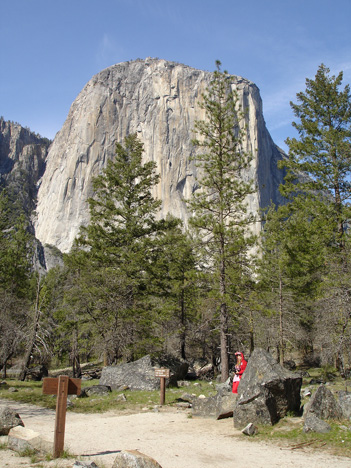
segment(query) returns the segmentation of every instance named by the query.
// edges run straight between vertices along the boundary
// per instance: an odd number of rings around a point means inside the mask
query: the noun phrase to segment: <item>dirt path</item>
[[[152,457],[164,468],[281,468],[318,468],[325,466],[351,468],[351,458],[334,457],[324,453],[313,453],[308,450],[294,450],[252,441],[233,428],[232,418],[218,421],[207,419],[189,418],[188,411],[162,408],[159,412],[145,412],[137,414],[123,415],[112,412],[101,414],[87,414],[67,413],[65,439],[65,447],[70,453],[75,454],[82,460],[94,460],[96,464],[107,468],[111,468],[117,452],[121,450],[136,449]],[[53,411],[32,406],[0,400],[0,404],[10,405],[19,413],[26,427],[53,439],[54,424],[55,416]],[[21,458],[12,452],[0,450],[0,468],[24,468],[32,466],[27,459]],[[71,467],[74,462],[65,460],[59,465],[54,461],[40,466],[66,466]]]

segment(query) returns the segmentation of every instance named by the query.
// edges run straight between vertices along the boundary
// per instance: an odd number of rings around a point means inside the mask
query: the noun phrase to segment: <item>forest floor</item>
[[[219,420],[196,418],[191,416],[191,410],[166,407],[160,407],[152,411],[148,410],[137,413],[123,412],[114,410],[102,413],[86,414],[67,412],[65,436],[65,449],[73,458],[51,460],[19,456],[19,454],[7,449],[0,450],[0,468],[71,468],[75,460],[93,461],[101,468],[111,468],[117,453],[122,450],[137,450],[153,458],[164,468],[281,468],[319,468],[323,466],[331,466],[339,468],[351,468],[351,458],[336,456],[311,445],[292,445],[287,442],[276,443],[259,441],[244,435],[234,427],[232,418]],[[53,440],[55,417],[54,411],[32,405],[0,400],[0,405],[10,406],[18,412],[26,428],[31,429],[47,439]]]

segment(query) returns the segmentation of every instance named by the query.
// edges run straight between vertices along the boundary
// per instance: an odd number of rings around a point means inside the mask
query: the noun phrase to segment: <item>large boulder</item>
[[[44,454],[53,452],[53,440],[48,438],[43,437],[42,435],[37,432],[30,429],[19,426],[11,429],[8,435],[8,448],[12,450],[16,451],[20,453],[27,450],[39,452]]]
[[[326,386],[322,384],[318,388],[312,396],[308,403],[305,406],[304,411],[304,415],[305,419],[309,414],[313,414],[318,418],[322,420],[331,419],[342,419],[343,415],[342,409],[340,405],[337,401],[332,392]]]
[[[197,398],[192,400],[192,412],[193,416],[216,419],[222,419],[232,417],[234,409],[236,402],[237,395],[230,392],[220,392],[213,396],[206,398]]]
[[[117,455],[111,468],[161,468],[158,462],[152,458],[142,453],[137,450],[128,450],[124,451],[120,451]]]
[[[118,389],[126,386],[132,390],[155,390],[160,388],[160,379],[155,376],[155,369],[161,367],[170,368],[170,379],[167,379],[166,384],[173,383],[175,386],[177,381],[185,378],[188,367],[186,363],[178,361],[174,358],[170,360],[163,358],[153,360],[148,355],[136,361],[115,366],[108,366],[102,369],[101,378],[99,382],[102,385],[110,386],[112,390]]]
[[[236,406],[234,409],[234,427],[239,428],[244,428],[248,423],[271,424],[275,424],[289,412],[299,413],[300,409],[301,401],[300,395],[302,380],[300,376],[289,371],[280,366],[270,354],[262,349],[255,349],[250,358],[247,366],[238,387],[238,398]]]
[[[13,428],[19,426],[24,426],[23,422],[20,417],[18,413],[6,406],[2,406],[1,408],[0,406],[0,435],[8,435],[9,431]]]
[[[177,382],[183,380],[187,377],[189,366],[190,365],[186,362],[177,358],[177,357],[165,354],[152,359],[153,366],[160,368],[164,367],[165,368],[170,369],[169,385],[177,386]]]

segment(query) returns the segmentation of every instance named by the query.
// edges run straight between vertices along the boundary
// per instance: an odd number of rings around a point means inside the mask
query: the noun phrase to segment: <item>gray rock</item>
[[[117,389],[126,384],[131,390],[154,390],[159,388],[160,384],[159,378],[155,378],[155,370],[152,364],[150,356],[146,356],[136,361],[116,366],[109,366],[102,369],[101,379],[99,380],[100,385],[106,385],[110,386],[112,390]]]
[[[191,403],[194,399],[194,396],[188,393],[183,393],[179,399],[177,400],[180,401],[187,402]]]
[[[218,394],[214,396],[206,398],[196,398],[192,400],[192,414],[195,416],[214,419],[222,419],[234,416],[233,415],[233,411],[236,403],[237,395],[230,392],[225,394]]]
[[[24,424],[19,415],[17,412],[5,406],[1,406],[3,407],[0,407],[0,435],[8,435],[10,429],[19,426],[24,426]]]
[[[187,387],[191,385],[191,382],[189,381],[183,380],[179,380],[181,381],[177,381],[177,386],[180,387]]]
[[[48,376],[48,370],[46,366],[42,365],[41,366],[37,366],[32,368],[28,368],[26,376],[27,380],[29,378],[35,381],[41,381],[43,378]]]
[[[37,451],[44,454],[53,452],[53,440],[44,437],[39,433],[21,426],[16,427],[11,429],[8,435],[8,448],[9,448],[20,453],[28,449]]]
[[[124,393],[121,394],[116,396],[118,397],[115,398],[116,401],[120,401],[123,402],[127,401],[127,399]]]
[[[249,423],[242,431],[243,434],[245,435],[252,436],[258,433],[258,428],[253,423]]]
[[[291,371],[294,371],[296,368],[297,367],[295,362],[292,360],[288,360],[283,362],[283,367]]]
[[[192,406],[193,405],[189,402],[185,402],[179,401],[176,403],[176,407],[179,408],[191,408]]]
[[[216,387],[217,392],[222,394],[229,393],[227,392],[231,393],[232,389],[232,382],[230,378],[228,378],[225,383],[216,384],[215,389]]]
[[[120,386],[115,390],[120,391],[125,391],[130,390],[130,387],[127,385],[122,385]]]
[[[326,386],[322,384],[318,388],[312,396],[308,403],[305,405],[304,412],[305,419],[309,414],[313,414],[320,419],[324,420],[327,419],[341,419],[343,415],[343,412],[341,407],[335,398],[333,394]]]
[[[14,393],[18,392],[18,389],[15,387],[9,387],[8,390],[10,393]]]
[[[88,462],[82,461],[75,461],[73,467],[71,468],[98,468],[98,465],[94,464],[96,463],[92,461],[86,461]]]
[[[269,424],[275,424],[290,411],[296,413],[300,411],[301,399],[300,395],[302,380],[300,376],[289,371],[280,366],[269,353],[261,349],[255,349],[248,362],[248,364],[240,382],[238,389],[238,399],[234,411],[234,425],[237,429],[243,427],[250,423]]]
[[[304,421],[303,433],[304,431],[305,433],[309,432],[326,433],[330,432],[331,428],[331,426],[327,423],[319,418],[315,415],[311,413],[309,414],[308,414]]]
[[[164,217],[169,213],[186,221],[191,216],[184,201],[198,188],[196,180],[199,175],[194,158],[196,151],[192,143],[195,120],[204,119],[200,96],[213,78],[213,73],[196,69],[177,63],[148,58],[148,59],[119,63],[100,72],[89,81],[73,103],[63,126],[55,137],[46,159],[46,168],[39,188],[35,225],[36,237],[43,243],[55,246],[63,252],[68,252],[78,234],[80,226],[89,223],[89,208],[87,200],[92,194],[92,178],[97,176],[106,165],[108,160],[114,158],[116,141],[122,142],[128,133],[136,132],[144,145],[144,161],[155,161],[160,175],[160,183],[154,190],[154,195],[162,201],[160,216]],[[245,176],[257,181],[258,192],[249,196],[249,210],[255,212],[273,202],[278,205],[283,201],[278,188],[285,174],[277,168],[277,161],[284,156],[273,142],[265,126],[259,89],[251,82],[239,76],[230,76],[232,89],[237,92],[246,117],[247,139],[244,150],[253,153],[253,161]],[[260,231],[260,222],[253,227],[254,232]]]
[[[159,368],[163,367],[169,369],[170,371],[169,385],[177,387],[177,382],[182,380],[186,378],[188,371],[189,367],[188,363],[175,357],[171,355],[162,355],[164,356],[159,356],[152,359],[152,365]]]
[[[318,378],[312,378],[309,383],[311,385],[319,385],[327,383],[325,381],[325,380]]]
[[[176,383],[179,376],[187,373],[187,364],[175,359],[167,365],[167,361],[162,359],[152,360],[150,356],[146,356],[136,361],[116,366],[109,366],[102,369],[100,384],[110,386],[112,390],[123,388],[127,387],[132,390],[155,390],[160,388],[160,379],[155,377],[155,368],[163,367],[170,368],[170,379],[166,379],[166,386],[171,382]]]
[[[89,397],[93,395],[107,396],[111,391],[111,387],[107,385],[96,385],[94,386],[83,388],[80,395],[79,396],[80,398]]]
[[[196,365],[196,362],[193,367],[197,379],[208,380],[206,381],[213,379],[214,375],[214,365],[211,363],[207,363],[204,365]]]
[[[129,450],[127,451],[122,451],[118,453],[111,468],[162,468],[157,461],[150,457],[136,450]]]
[[[339,403],[341,407],[344,419],[350,419],[351,421],[351,394],[350,392],[340,391],[338,395],[339,395]]]
[[[351,431],[351,427],[343,426],[345,425],[341,425],[340,424],[339,429],[346,431]]]

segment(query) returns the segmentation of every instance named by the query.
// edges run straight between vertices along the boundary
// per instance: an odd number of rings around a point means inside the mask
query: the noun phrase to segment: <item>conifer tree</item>
[[[95,195],[89,201],[91,220],[89,225],[83,229],[79,243],[89,249],[88,257],[90,277],[95,279],[90,286],[86,283],[87,291],[91,301],[86,309],[97,324],[107,312],[112,320],[121,320],[129,336],[123,340],[129,344],[132,359],[148,334],[151,339],[153,335],[150,323],[152,316],[147,307],[147,300],[150,278],[148,274],[151,256],[157,237],[167,229],[169,223],[164,220],[157,220],[156,215],[162,202],[152,197],[152,190],[159,180],[154,162],[142,163],[143,145],[134,133],[125,138],[124,145],[116,144],[116,158],[109,162],[104,172],[93,181]],[[120,298],[109,299],[109,286],[106,282],[118,284],[117,291]],[[94,294],[89,293],[95,285],[96,289]],[[105,318],[105,325],[109,322]]]
[[[16,203],[12,200],[6,190],[1,190],[0,195],[0,334],[2,338],[0,342],[0,365],[4,370],[6,376],[6,363],[10,357],[18,353],[26,338],[28,317],[32,290],[31,285],[32,270],[31,265],[31,238],[27,229],[27,223],[23,214]]]
[[[151,287],[153,295],[160,299],[157,307],[160,311],[158,319],[162,321],[161,328],[168,327],[168,341],[176,342],[176,351],[182,359],[187,359],[186,349],[191,327],[196,320],[196,310],[198,290],[197,271],[197,260],[195,254],[193,241],[188,231],[183,232],[180,222],[165,233],[154,247],[151,262],[151,269],[153,281]],[[175,224],[178,220],[168,217],[167,220]]]
[[[295,116],[300,120],[292,123],[298,133],[298,138],[289,138],[285,141],[289,147],[289,157],[281,162],[280,166],[285,167],[288,171],[286,182],[282,188],[282,194],[288,197],[301,191],[320,200],[321,194],[325,194],[324,203],[332,202],[334,219],[328,222],[335,222],[335,230],[338,234],[338,244],[342,243],[345,227],[345,223],[349,216],[349,211],[345,209],[351,198],[351,98],[349,84],[342,90],[343,71],[336,76],[329,76],[330,71],[323,63],[318,69],[314,80],[306,79],[306,91],[297,94],[297,103],[290,103]]]
[[[262,256],[259,262],[258,277],[261,289],[261,299],[264,304],[263,310],[274,324],[271,334],[271,340],[270,344],[276,348],[279,360],[282,364],[288,343],[298,346],[311,347],[311,328],[313,324],[312,306],[319,294],[325,268],[327,238],[330,239],[330,231],[325,224],[325,219],[321,207],[313,205],[307,214],[305,208],[306,198],[302,195],[296,197],[293,202],[277,208],[273,204],[264,215],[264,225],[261,238],[261,248]]]
[[[246,176],[252,157],[244,149],[245,130],[244,125],[244,114],[240,108],[238,95],[232,88],[229,74],[220,70],[221,63],[217,60],[213,78],[203,96],[202,108],[205,110],[206,120],[196,122],[195,128],[198,138],[194,140],[194,145],[200,150],[196,157],[196,163],[200,170],[199,183],[200,187],[188,202],[189,208],[194,212],[190,222],[200,237],[204,263],[212,272],[216,279],[216,287],[215,291],[218,303],[220,339],[221,367],[221,378],[223,382],[228,378],[229,370],[228,348],[229,318],[230,314],[228,293],[229,279],[228,275],[230,267],[247,259],[247,252],[252,240],[248,234],[249,224],[253,220],[247,209],[246,197],[254,191],[253,182]]]
[[[299,209],[299,216],[305,220],[305,232],[311,233],[312,225],[319,225],[319,229],[314,232],[314,238],[318,248],[306,254],[306,250],[294,251],[296,272],[300,274],[301,284],[308,284],[308,272],[303,272],[301,265],[321,266],[321,255],[323,255],[323,288],[324,302],[336,304],[344,296],[342,280],[338,291],[336,278],[348,270],[349,258],[349,251],[346,245],[348,241],[346,234],[350,218],[351,180],[351,98],[349,84],[342,89],[343,72],[330,76],[330,71],[323,63],[318,69],[314,80],[306,78],[306,90],[297,94],[297,103],[291,103],[294,114],[299,120],[292,123],[298,133],[298,138],[289,138],[285,141],[289,147],[289,156],[280,163],[280,167],[288,169],[285,184],[280,187],[281,192],[289,201],[288,206],[297,213]],[[325,308],[324,325],[328,322],[332,323],[339,311]],[[294,238],[296,242],[304,236],[301,228],[290,235],[290,239]],[[347,302],[340,302],[338,307],[348,310]],[[309,276],[317,280],[317,285],[321,281],[318,275]],[[310,239],[306,235],[305,244],[310,244]],[[319,313],[318,321],[323,322]],[[334,275],[337,270],[339,275]],[[318,326],[317,322],[312,325]]]

